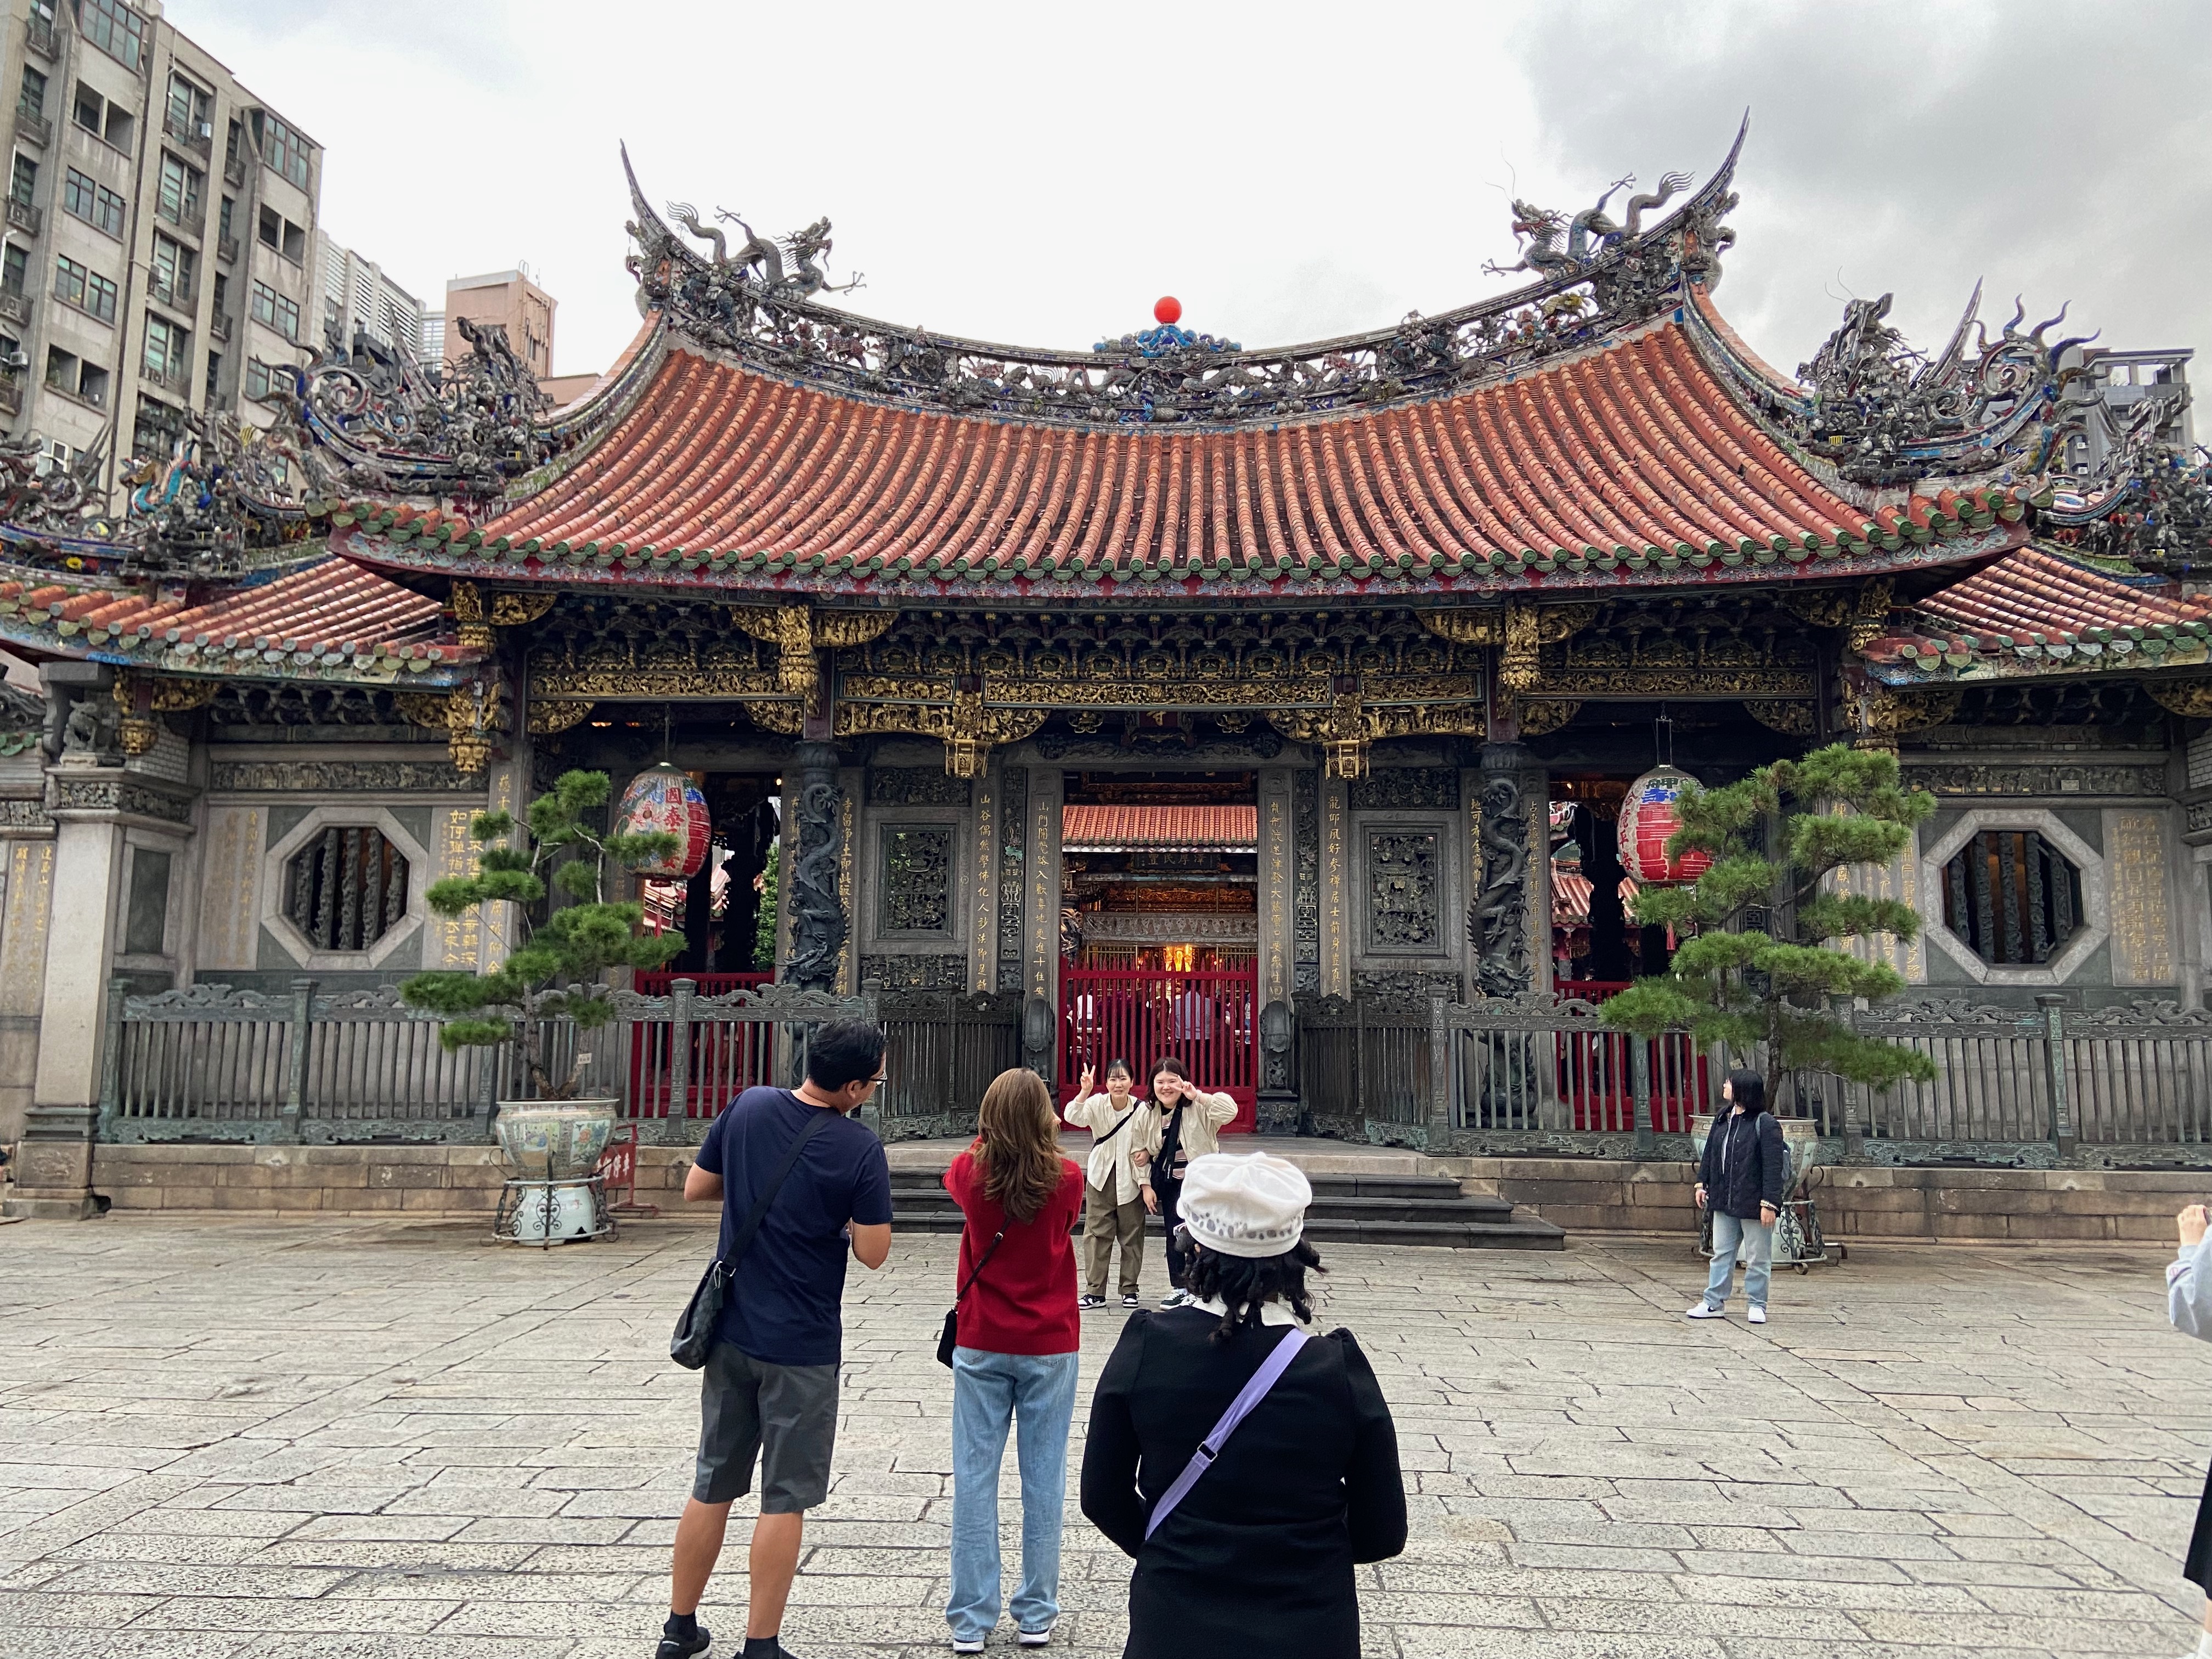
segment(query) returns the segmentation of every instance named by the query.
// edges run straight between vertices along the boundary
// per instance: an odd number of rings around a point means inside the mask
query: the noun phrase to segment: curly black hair
[[[1196,1244],[1188,1274],[1189,1293],[1198,1301],[1220,1300],[1227,1310],[1211,1340],[1224,1342],[1240,1328],[1260,1323],[1261,1307],[1270,1299],[1281,1299],[1303,1323],[1312,1321],[1312,1307],[1305,1280],[1306,1272],[1327,1273],[1313,1247],[1302,1239],[1287,1252],[1267,1258],[1243,1258],[1217,1253]]]

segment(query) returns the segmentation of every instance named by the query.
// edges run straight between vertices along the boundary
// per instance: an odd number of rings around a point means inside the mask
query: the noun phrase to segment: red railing
[[[1626,1132],[1634,1129],[1632,1073],[1635,1045],[1643,1045],[1648,1066],[1653,1127],[1660,1133],[1686,1133],[1691,1115],[1707,1109],[1707,1059],[1686,1034],[1671,1033],[1647,1040],[1624,1030],[1596,1034],[1562,1032],[1556,1035],[1559,1097],[1571,1107],[1576,1130]]]
[[[1555,981],[1555,989],[1560,997],[1596,1004],[1600,1004],[1632,988],[1632,981],[1562,980]]]
[[[1248,971],[1178,972],[1063,968],[1060,982],[1060,1098],[1071,1099],[1085,1064],[1102,1070],[1109,1060],[1122,1057],[1139,1070],[1139,1091],[1149,1087],[1144,1070],[1160,1057],[1171,1055],[1182,1061],[1196,1087],[1231,1095],[1239,1108],[1231,1132],[1249,1132],[1256,1121],[1257,1018],[1256,972]]]
[[[774,1081],[773,1025],[764,1023],[703,1022],[688,1026],[685,1099],[676,1100],[670,1051],[673,1029],[666,1024],[640,1022],[629,1027],[631,1115],[635,1117],[712,1119],[743,1089]],[[679,970],[638,971],[635,988],[642,995],[666,996],[678,979],[692,980],[701,998],[772,983],[772,973],[690,973]]]

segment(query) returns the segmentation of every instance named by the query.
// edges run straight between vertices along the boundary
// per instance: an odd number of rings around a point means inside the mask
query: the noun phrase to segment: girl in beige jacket
[[[1162,1307],[1179,1307],[1191,1300],[1185,1285],[1190,1251],[1177,1242],[1176,1232],[1182,1169],[1190,1159],[1217,1152],[1219,1130],[1235,1119],[1237,1109],[1232,1096],[1200,1091],[1190,1082],[1181,1062],[1170,1057],[1157,1060],[1152,1069],[1150,1109],[1129,1127],[1142,1134],[1133,1154],[1145,1181],[1144,1200],[1148,1210],[1163,1216],[1166,1228],[1166,1254],[1172,1291]]]
[[[1085,1310],[1104,1307],[1108,1274],[1117,1241],[1121,1250],[1119,1287],[1124,1307],[1138,1307],[1146,1213],[1141,1178],[1133,1160],[1151,1114],[1150,1105],[1133,1094],[1133,1071],[1126,1060],[1115,1059],[1107,1063],[1104,1092],[1092,1093],[1094,1073],[1086,1064],[1074,1099],[1063,1110],[1067,1123],[1092,1130],[1093,1143],[1087,1162],[1085,1237],[1087,1285],[1078,1305]]]

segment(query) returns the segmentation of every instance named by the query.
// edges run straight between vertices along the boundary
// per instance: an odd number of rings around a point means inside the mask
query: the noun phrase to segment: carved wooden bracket
[[[589,717],[596,704],[591,701],[572,700],[533,699],[529,705],[527,724],[529,733],[537,736],[554,735],[573,728]]]
[[[777,606],[732,605],[732,615],[738,626],[756,638],[779,648],[779,693],[796,698],[803,708],[812,707],[821,686],[818,651],[869,644],[888,631],[898,617],[896,611],[818,612],[801,603]]]
[[[1541,684],[1538,654],[1540,646],[1563,642],[1595,620],[1600,607],[1594,602],[1552,605],[1511,601],[1504,611],[1499,683],[1504,690],[1519,696],[1536,691]]]
[[[488,651],[495,647],[495,628],[522,626],[547,615],[559,598],[557,592],[497,590],[488,594],[472,581],[456,580],[451,586],[449,605],[456,621],[458,641],[465,647]]]
[[[2176,714],[2192,719],[2212,718],[2212,680],[2163,680],[2144,679],[2138,682],[2142,690],[2161,707]]]
[[[412,724],[447,732],[449,757],[457,770],[467,775],[484,771],[491,758],[494,734],[507,730],[505,683],[501,677],[494,672],[461,690],[448,694],[402,692],[394,694],[395,705]]]

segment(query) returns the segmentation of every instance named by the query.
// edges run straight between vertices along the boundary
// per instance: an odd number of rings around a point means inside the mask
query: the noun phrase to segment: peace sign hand
[[[1078,1099],[1087,1099],[1092,1092],[1094,1079],[1094,1066],[1086,1063],[1081,1073],[1078,1088]]]

